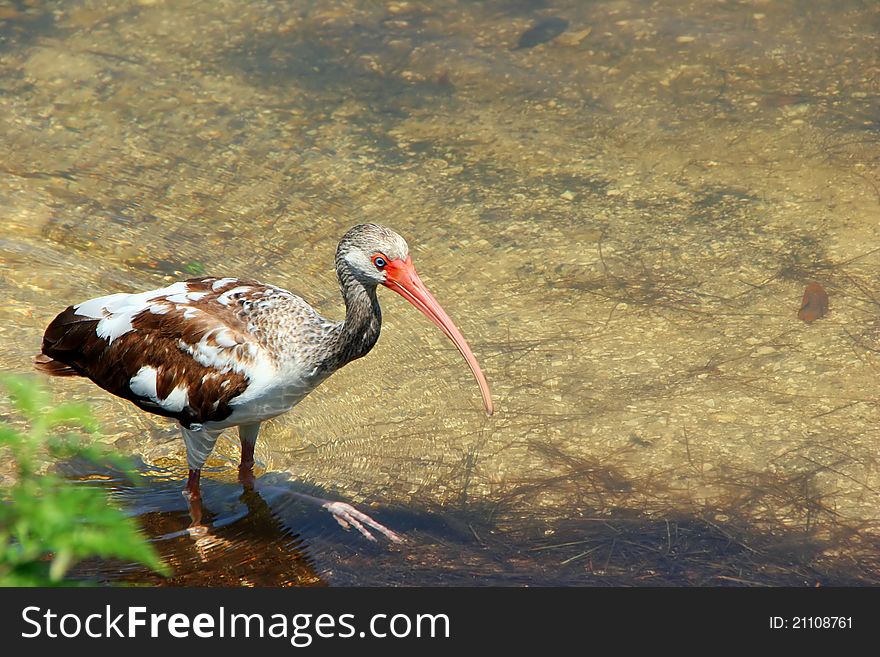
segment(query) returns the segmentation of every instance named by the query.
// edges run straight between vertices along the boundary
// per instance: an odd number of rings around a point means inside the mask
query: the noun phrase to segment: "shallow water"
[[[252,277],[293,289],[330,317],[342,316],[331,260],[339,236],[354,223],[379,220],[407,236],[422,277],[466,334],[493,388],[497,415],[487,419],[466,366],[443,336],[395,295],[383,294],[384,332],[372,354],[338,372],[291,413],[265,425],[257,448],[259,487],[244,499],[235,478],[236,440],[224,440],[205,475],[205,503],[214,526],[206,547],[185,533],[183,445],[174,428],[81,380],[49,381],[58,398],[88,400],[102,421],[105,440],[144,462],[149,486],[133,491],[110,476],[102,478],[155,538],[185,584],[880,584],[880,417],[875,394],[880,348],[880,48],[880,6],[870,2],[695,2],[502,0],[483,2],[173,2],[33,2],[0,2],[0,369],[28,371],[45,325],[65,306],[102,293],[153,288],[195,274]],[[285,488],[349,502],[406,536],[406,545],[374,544],[337,526],[324,511],[291,502]],[[830,314],[809,324],[797,319],[804,287],[819,280],[830,296]],[[86,573],[108,579],[150,577],[120,564],[85,564]]]

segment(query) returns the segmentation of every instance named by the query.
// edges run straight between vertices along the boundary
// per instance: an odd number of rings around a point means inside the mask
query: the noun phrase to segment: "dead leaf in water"
[[[811,282],[806,286],[802,301],[801,307],[798,313],[798,318],[808,323],[820,318],[827,314],[829,306],[829,301],[827,293],[819,282]]]

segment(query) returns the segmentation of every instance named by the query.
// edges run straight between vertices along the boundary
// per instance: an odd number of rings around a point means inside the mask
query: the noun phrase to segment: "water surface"
[[[0,369],[27,371],[45,325],[65,306],[103,293],[148,289],[196,274],[253,277],[294,290],[332,318],[343,312],[332,267],[335,242],[352,224],[378,220],[406,235],[423,278],[469,339],[493,388],[498,412],[487,419],[466,366],[441,333],[395,295],[383,294],[384,332],[372,354],[337,373],[291,413],[265,425],[256,451],[265,490],[243,495],[235,479],[236,439],[223,439],[205,475],[206,507],[215,526],[206,544],[185,534],[184,447],[174,428],[81,380],[50,381],[57,398],[86,400],[97,410],[106,440],[142,462],[149,486],[133,490],[111,476],[72,470],[72,476],[111,487],[175,565],[178,584],[876,584],[880,579],[880,416],[875,395],[880,349],[880,47],[880,6],[870,2],[690,2],[517,0],[438,2],[46,2],[0,2]],[[284,494],[285,488],[350,502],[406,536],[406,545],[372,544]],[[808,325],[797,318],[804,287],[819,281],[830,294],[830,314]],[[150,579],[124,564],[86,564],[102,579]]]

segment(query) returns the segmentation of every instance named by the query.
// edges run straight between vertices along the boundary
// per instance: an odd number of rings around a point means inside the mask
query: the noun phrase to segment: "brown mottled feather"
[[[99,319],[78,315],[72,305],[54,319],[46,329],[41,354],[35,360],[36,369],[55,376],[83,375],[111,393],[131,401],[144,410],[179,420],[184,425],[224,420],[231,412],[228,402],[247,389],[247,379],[242,373],[205,366],[181,348],[180,342],[194,346],[204,339],[209,346],[222,349],[215,339],[219,330],[235,341],[235,346],[228,348],[241,362],[247,362],[255,336],[248,334],[248,324],[242,317],[242,303],[235,303],[246,296],[241,293],[229,298],[229,305],[220,304],[217,299],[233,288],[246,286],[251,288],[248,298],[255,301],[255,294],[274,293],[277,289],[251,281],[234,281],[212,290],[213,277],[186,281],[190,292],[205,292],[203,299],[179,305],[157,296],[153,303],[168,305],[166,314],[153,314],[148,308],[131,318],[133,329],[110,342],[96,334]],[[177,386],[187,387],[188,403],[181,412],[172,412],[162,408],[153,401],[135,394],[128,385],[131,379],[145,366],[157,369],[156,389],[158,398],[165,399]],[[199,311],[187,318],[183,314],[192,309]]]

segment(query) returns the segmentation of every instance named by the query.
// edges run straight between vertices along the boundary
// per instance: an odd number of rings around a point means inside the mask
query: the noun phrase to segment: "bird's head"
[[[375,287],[380,284],[399,294],[430,319],[454,344],[465,359],[479,385],[487,415],[493,415],[494,408],[487,382],[472,351],[461,333],[447,314],[422,282],[413,264],[406,241],[397,233],[383,226],[372,224],[361,224],[350,229],[340,241],[336,257],[337,263],[344,263],[349,273],[363,285]]]
[[[349,272],[363,285],[370,286],[385,284],[389,273],[388,263],[404,261],[409,257],[409,248],[405,240],[395,232],[383,226],[372,224],[361,224],[350,229],[343,237],[338,246],[336,258],[344,263]]]

